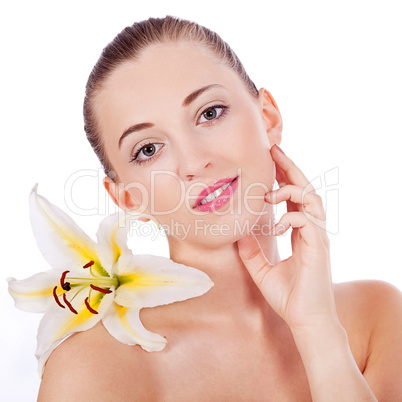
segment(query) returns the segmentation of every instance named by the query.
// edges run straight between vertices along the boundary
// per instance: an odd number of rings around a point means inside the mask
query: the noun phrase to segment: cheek
[[[267,133],[266,132],[262,121],[255,113],[250,113],[246,116],[244,116],[236,121],[236,134],[233,138],[231,146],[239,164],[239,167],[247,168],[248,171],[252,171],[255,176],[256,171],[262,173],[257,175],[256,179],[263,177],[267,178],[267,175],[272,168],[272,159],[270,155],[270,146]]]
[[[245,125],[243,121],[242,131],[248,134],[243,137],[243,141],[242,146],[245,151],[243,156],[253,159],[260,156],[265,156],[269,155],[269,150],[270,146],[267,133],[266,132],[262,120],[253,115],[252,114]]]
[[[241,131],[247,135],[240,135],[239,140],[236,146],[238,150],[238,163],[242,170],[242,177],[243,205],[246,212],[255,215],[259,215],[263,209],[265,204],[264,197],[267,192],[272,190],[275,180],[275,170],[274,163],[270,154],[270,146],[267,134],[264,128],[262,121],[254,116],[250,116],[247,124],[239,124]]]
[[[149,209],[152,215],[161,216],[172,214],[178,210],[185,203],[185,190],[184,183],[173,173],[169,171],[162,171],[160,172],[156,172],[151,176],[149,194],[150,194]]]
[[[130,195],[126,201],[126,206],[130,209],[135,209],[137,212],[150,214],[156,216],[174,212],[180,204],[184,197],[184,192],[181,187],[179,181],[167,171],[161,172],[152,173],[146,178],[136,176],[135,180],[127,181],[121,184]]]
[[[234,112],[234,116],[231,120],[230,126],[227,131],[226,136],[229,140],[229,147],[238,159],[240,166],[240,160],[244,163],[252,161],[260,155],[269,153],[270,145],[263,121],[259,114],[259,110],[255,107],[250,107],[248,104],[238,106]]]

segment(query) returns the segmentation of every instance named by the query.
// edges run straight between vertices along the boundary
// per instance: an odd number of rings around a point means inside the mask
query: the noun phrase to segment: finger
[[[276,173],[276,179],[278,183],[279,187],[285,186],[287,183],[288,179],[287,179],[285,174],[280,167],[276,164],[275,163]]]
[[[278,145],[274,144],[271,148],[271,154],[276,164],[282,171],[285,177],[288,184],[294,184],[304,188],[306,188],[307,192],[315,192],[313,185],[309,182],[303,173],[289,157],[287,157]]]
[[[260,246],[258,241],[252,232],[250,232],[239,240],[237,242],[239,254],[243,262],[257,286],[261,288],[265,278],[267,274],[273,266],[268,260],[264,254]]]
[[[323,241],[321,234],[321,230],[317,229],[325,229],[325,221],[320,220],[309,214],[300,212],[288,212],[283,215],[277,224],[274,225],[271,229],[270,234],[275,236],[284,234],[290,227],[294,228],[298,228],[300,233],[306,244],[316,247],[317,246],[322,245]]]
[[[276,169],[276,178],[278,182],[278,184],[280,188],[286,186],[287,184],[287,180],[284,173],[283,172],[278,165],[275,165]],[[297,211],[299,210],[296,204],[290,201],[291,200],[286,200],[287,208],[287,210],[288,212]]]
[[[272,204],[277,204],[284,201],[290,201],[301,206],[301,210],[306,212],[315,217],[322,220],[326,220],[326,215],[323,206],[321,197],[317,193],[306,192],[306,189],[298,186],[292,185],[286,185],[265,195],[265,200]]]

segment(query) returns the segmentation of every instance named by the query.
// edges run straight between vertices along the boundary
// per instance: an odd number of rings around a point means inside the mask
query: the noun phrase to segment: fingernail
[[[284,155],[285,155],[283,151],[279,146],[280,145],[276,144],[275,145],[280,152]]]
[[[280,235],[284,234],[286,230],[285,230],[284,226],[280,225],[279,226],[275,226],[273,232],[274,235]]]
[[[268,200],[273,201],[274,199],[274,194],[278,193],[277,192],[277,190],[272,190],[274,191],[265,194],[265,199]]]
[[[277,235],[277,228],[275,225],[273,226],[269,229],[269,235],[273,236]]]

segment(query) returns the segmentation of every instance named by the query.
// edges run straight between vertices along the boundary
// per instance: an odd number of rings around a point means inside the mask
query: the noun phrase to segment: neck
[[[200,247],[200,245],[183,241],[179,242],[169,239],[170,257],[173,261],[200,269],[208,275],[214,283],[214,287],[199,300],[206,309],[212,305],[214,314],[220,316],[233,316],[233,311],[249,315],[251,311],[266,313],[269,307],[250,276],[239,255],[236,241],[227,243],[219,247]],[[276,238],[259,232],[253,228],[253,232],[256,236],[265,255],[272,264],[280,262]],[[259,219],[259,226],[266,227],[262,223],[269,222],[269,215],[265,215]]]

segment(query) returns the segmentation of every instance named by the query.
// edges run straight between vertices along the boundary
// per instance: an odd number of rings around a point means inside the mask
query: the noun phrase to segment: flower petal
[[[50,270],[48,271],[39,273],[23,280],[17,280],[14,278],[8,278],[8,289],[10,294],[14,299],[16,307],[25,311],[43,313],[49,307],[49,303],[53,301],[54,303],[53,293],[53,289],[59,282],[60,272],[56,270]]]
[[[36,356],[40,362],[39,372],[41,372],[47,359],[42,356],[50,356],[51,351],[67,337],[73,333],[86,330],[91,328],[102,319],[113,302],[114,293],[106,294],[96,292],[92,294],[90,305],[94,310],[98,311],[98,314],[94,314],[89,311],[85,304],[85,300],[88,295],[88,291],[80,291],[75,297],[72,304],[79,314],[72,313],[68,308],[62,309],[56,303],[50,307],[42,319],[39,328],[37,337],[38,341]]]
[[[144,307],[152,307],[171,303],[202,295],[208,291],[214,284],[205,273],[197,269],[181,264],[176,263],[165,257],[149,255],[129,255],[120,257],[118,264],[118,272],[120,284],[116,292],[115,302],[122,306],[140,309]]]
[[[112,267],[122,254],[133,254],[127,245],[127,238],[130,228],[131,222],[141,217],[146,217],[152,220],[157,224],[157,223],[152,216],[144,214],[131,215],[121,211],[104,218],[100,225],[97,233],[98,245],[99,245],[98,254],[104,266]]]
[[[44,257],[53,268],[62,270],[67,269],[75,269],[80,268],[91,260],[95,262],[93,269],[103,276],[107,274],[101,266],[96,253],[96,246],[90,237],[86,235],[72,219],[67,214],[51,203],[45,198],[37,194],[37,184],[33,189],[30,196],[30,214],[32,227],[38,246]]]
[[[102,321],[107,330],[114,338],[122,343],[129,345],[139,344],[145,351],[160,351],[165,347],[167,342],[165,338],[160,335],[151,332],[145,329],[142,324],[139,317],[139,310],[123,307],[113,303]]]

